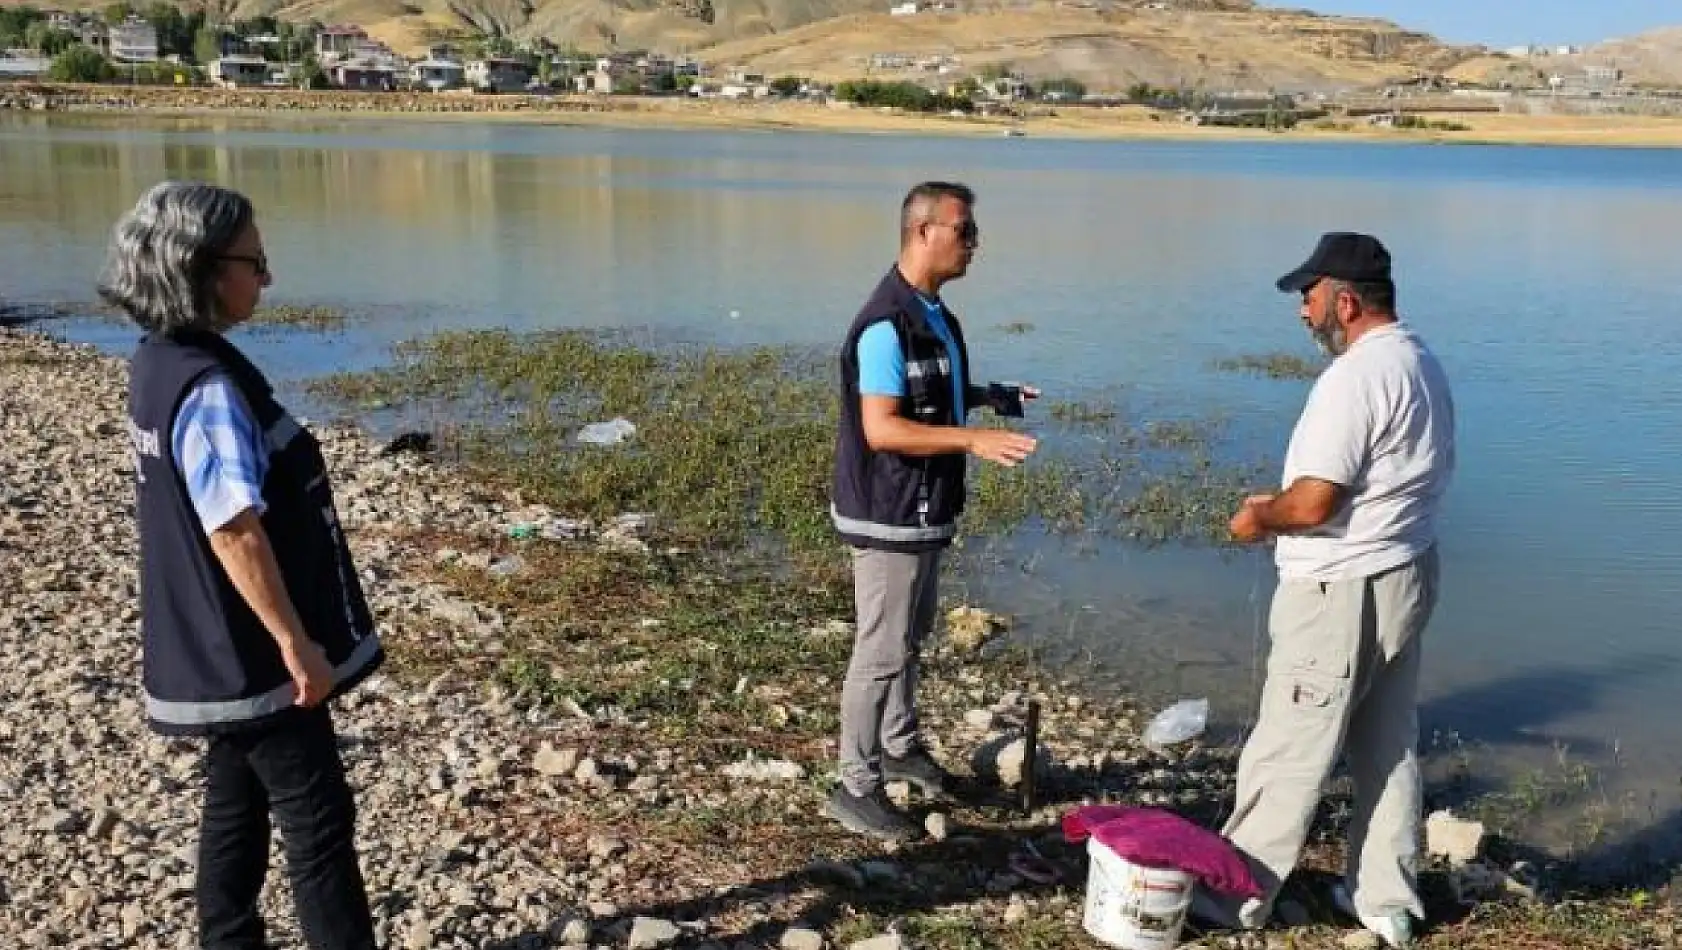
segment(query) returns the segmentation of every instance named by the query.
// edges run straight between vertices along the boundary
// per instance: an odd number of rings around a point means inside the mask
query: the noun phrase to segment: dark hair
[[[1337,289],[1349,291],[1359,301],[1363,310],[1394,314],[1396,305],[1396,289],[1393,280],[1359,281],[1334,280],[1332,282]]]
[[[167,334],[184,329],[212,329],[216,323],[214,283],[220,258],[252,222],[254,214],[250,201],[238,192],[206,183],[167,181],[150,188],[115,226],[106,262],[97,287],[100,297],[127,312],[134,322],[147,331]]]
[[[934,205],[942,199],[948,198],[957,200],[967,207],[973,206],[976,199],[974,191],[965,184],[943,181],[926,181],[913,186],[902,200],[900,222],[902,241],[916,225],[926,220]]]

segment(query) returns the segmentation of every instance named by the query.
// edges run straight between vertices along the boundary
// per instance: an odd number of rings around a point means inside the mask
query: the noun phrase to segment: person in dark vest
[[[327,703],[364,680],[384,658],[335,509],[319,444],[277,401],[266,379],[222,334],[250,319],[272,277],[250,200],[235,192],[203,183],[166,182],[148,190],[116,226],[98,292],[146,331],[131,362],[129,408],[137,475],[144,700],[148,723],[161,734],[206,736],[204,796],[196,884],[200,946],[209,950],[256,950],[267,945],[258,903],[267,870],[271,815],[280,826],[302,935],[315,950],[361,950],[375,946],[369,904],[354,842],[355,811]]]
[[[840,353],[841,406],[831,499],[833,523],[851,549],[857,617],[855,641],[841,700],[840,782],[827,805],[830,815],[851,831],[888,840],[908,840],[920,835],[919,827],[887,800],[883,783],[902,780],[937,798],[950,791],[950,778],[920,742],[915,704],[919,649],[934,621],[940,553],[952,542],[964,503],[967,455],[1010,467],[1028,458],[1037,444],[1031,436],[1005,430],[965,427],[966,413],[983,405],[1007,415],[1021,415],[1021,399],[1039,396],[1032,387],[974,386],[961,325],[939,295],[944,284],[964,276],[980,243],[972,190],[960,183],[928,182],[913,187],[901,203],[899,258],[862,307],[847,334]]]

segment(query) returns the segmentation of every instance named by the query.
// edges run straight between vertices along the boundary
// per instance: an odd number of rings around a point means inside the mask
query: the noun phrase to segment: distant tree
[[[61,82],[96,83],[109,81],[116,75],[113,65],[106,57],[93,48],[82,45],[75,45],[57,55],[51,63],[49,74],[53,80]]]
[[[206,24],[200,27],[196,32],[193,43],[193,58],[199,65],[207,65],[221,56],[221,44],[222,32],[219,27]]]
[[[300,66],[298,74],[301,87],[305,89],[316,90],[331,88],[331,81],[313,53],[305,54]]]
[[[79,39],[75,34],[65,30],[54,29],[44,20],[39,20],[30,24],[25,32],[25,45],[45,56],[56,56],[79,44]]]
[[[972,75],[961,80],[953,86],[953,95],[958,98],[974,100],[982,96],[983,89],[981,81]]]
[[[146,9],[144,16],[153,26],[157,34],[160,54],[186,56],[191,53],[192,31],[188,28],[187,19],[175,4],[164,2],[155,2]]]
[[[613,93],[617,95],[637,95],[644,92],[643,82],[636,77],[624,76],[615,80],[613,84]]]
[[[103,11],[103,19],[109,25],[119,25],[136,12],[135,8],[129,3],[124,1],[112,3],[105,7]]]
[[[30,25],[45,20],[45,14],[30,5],[13,8],[0,7],[0,47],[14,47],[27,45],[26,35]]]
[[[671,94],[679,91],[677,77],[671,72],[662,72],[651,78],[647,84],[648,91],[659,94]]]
[[[1038,88],[1042,95],[1058,94],[1066,98],[1079,99],[1085,96],[1087,92],[1087,87],[1077,80],[1070,78],[1057,78],[1042,82]]]
[[[872,80],[850,80],[836,84],[835,93],[837,98],[862,105],[900,108],[912,111],[928,112],[957,110],[973,112],[974,104],[969,99],[939,94],[913,82],[883,82]]]
[[[789,75],[779,77],[771,81],[769,85],[772,92],[777,95],[786,98],[798,95],[806,81],[799,77]]]

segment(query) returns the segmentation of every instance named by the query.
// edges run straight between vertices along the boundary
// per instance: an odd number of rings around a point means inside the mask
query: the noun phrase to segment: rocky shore
[[[987,647],[998,621],[973,609],[953,610],[924,673],[925,728],[936,754],[986,789],[963,805],[920,806],[930,837],[893,851],[847,836],[821,815],[833,768],[832,743],[778,737],[835,705],[841,675],[741,681],[703,706],[742,711],[725,734],[678,731],[604,703],[524,690],[492,672],[507,640],[533,619],[468,598],[457,580],[471,573],[520,585],[531,545],[579,546],[684,569],[690,555],[662,547],[658,525],[638,516],[597,525],[566,520],[413,454],[390,454],[353,427],[315,425],[332,465],[339,505],[393,660],[387,670],[335,708],[360,812],[359,841],[383,946],[398,948],[694,947],[785,950],[1095,946],[1080,930],[1084,857],[1057,834],[1056,819],[1083,801],[1164,805],[1210,821],[1231,792],[1232,752],[1189,745],[1164,755],[1139,741],[1144,715],[1126,701],[1089,698]],[[123,419],[125,362],[34,334],[0,330],[0,766],[0,845],[0,946],[186,948],[193,945],[192,871],[199,792],[197,743],[156,737],[144,727],[139,706],[136,555],[129,453]],[[1259,935],[1187,937],[1209,947],[1338,947],[1360,937],[1297,905],[1299,927]],[[1025,814],[1013,804],[1023,765],[1022,721],[1030,699],[1040,704],[1039,808]],[[266,899],[275,946],[298,947],[277,842]],[[808,616],[802,637],[832,648],[851,634],[847,616]],[[578,630],[573,681],[597,678],[591,630]],[[1043,855],[1058,879],[1039,883],[1012,858]],[[1457,929],[1439,946],[1510,946],[1493,930],[1479,943]],[[657,632],[669,621],[651,614],[634,625]]]

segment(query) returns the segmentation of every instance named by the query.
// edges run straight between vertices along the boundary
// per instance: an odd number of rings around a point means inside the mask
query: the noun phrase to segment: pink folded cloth
[[[1092,836],[1124,860],[1144,867],[1181,870],[1196,877],[1204,886],[1220,893],[1241,898],[1259,897],[1263,892],[1243,858],[1225,838],[1174,813],[1158,809],[1115,805],[1084,806],[1065,815],[1061,822],[1066,842],[1077,844]]]

